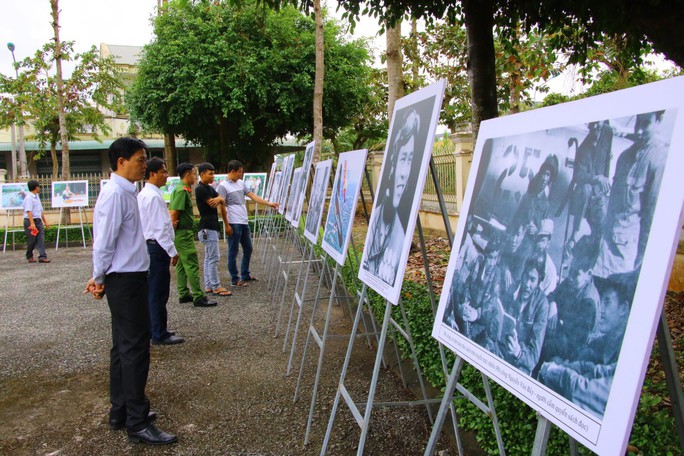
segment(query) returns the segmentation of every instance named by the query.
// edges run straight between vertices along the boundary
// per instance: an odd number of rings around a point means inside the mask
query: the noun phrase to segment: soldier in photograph
[[[664,111],[637,114],[633,136],[634,144],[622,153],[618,159],[610,195],[599,254],[595,270],[596,276],[607,277],[612,274],[628,272],[640,267],[651,227],[667,155],[667,147],[657,135],[664,115]]]
[[[601,291],[601,311],[597,332],[579,349],[577,359],[564,359],[557,357],[542,365],[539,374],[539,380],[544,384],[586,410],[590,411],[600,418],[603,416],[613,379],[630,311],[630,304],[633,298],[633,287],[627,286],[617,275],[605,280],[599,278],[595,279]]]
[[[504,320],[498,345],[498,350],[501,357],[523,372],[529,375],[537,364],[539,360],[545,338],[549,306],[546,296],[540,285],[544,279],[544,265],[533,257],[525,265],[519,287],[510,299],[504,300]]]
[[[416,145],[416,138],[420,129],[420,117],[415,109],[409,109],[401,120],[399,133],[393,140],[389,150],[389,179],[385,194],[378,195],[378,203],[373,212],[370,225],[372,231],[371,242],[367,247],[368,253],[363,268],[389,285],[394,286],[406,235],[406,228],[400,218],[400,204],[405,193],[411,171]]]

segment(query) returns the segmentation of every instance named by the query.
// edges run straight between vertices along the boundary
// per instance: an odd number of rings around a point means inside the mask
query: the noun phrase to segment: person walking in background
[[[161,193],[160,187],[164,186],[168,177],[168,172],[162,159],[155,157],[147,161],[145,176],[146,184],[137,197],[140,217],[150,259],[150,264],[148,280],[148,303],[151,327],[151,339],[153,345],[169,345],[183,343],[184,339],[168,331],[167,324],[167,305],[170,288],[170,266],[175,266],[178,261],[178,255],[174,243],[174,232],[171,220]]]
[[[128,136],[114,140],[108,151],[112,172],[110,181],[101,191],[94,209],[93,220],[93,276],[87,283],[84,293],[91,293],[98,301],[106,293],[112,320],[112,346],[110,354],[110,400],[109,425],[112,430],[127,428],[129,443],[166,444],[176,442],[176,436],[160,430],[153,423],[157,415],[150,411],[150,403],[145,393],[150,363],[150,321],[148,309],[148,285],[147,276],[150,263],[137,204],[135,182],[145,177],[147,147],[144,142]]]
[[[226,213],[224,198],[219,195],[212,185],[214,178],[215,169],[211,163],[203,163],[198,166],[200,181],[195,190],[196,203],[200,214],[200,220],[198,238],[205,248],[204,269],[204,279],[205,293],[211,293],[217,296],[231,296],[231,292],[221,286],[218,268],[218,262],[220,257],[219,246],[219,225],[217,213],[217,209],[220,211],[228,234],[231,232]]]
[[[231,285],[236,286],[247,286],[247,282],[256,280],[250,273],[250,262],[252,250],[252,245],[245,202],[245,195],[257,203],[277,209],[278,203],[268,201],[258,196],[246,188],[242,178],[244,174],[244,166],[239,160],[232,160],[228,163],[227,172],[227,179],[222,182],[219,187],[219,193],[225,200],[227,213],[230,224],[225,227],[229,235],[228,268],[231,275]],[[237,268],[237,254],[240,245],[243,252],[240,274]]]
[[[34,249],[38,248],[40,263],[50,263],[45,250],[44,232],[49,226],[45,218],[42,204],[39,198],[40,186],[37,180],[32,180],[27,183],[29,192],[26,196],[23,202],[24,228],[26,234],[27,246],[26,257],[29,263],[36,263],[33,253]]]
[[[179,257],[176,267],[177,277],[177,285],[180,303],[192,302],[197,307],[209,307],[218,305],[215,301],[208,301],[200,285],[198,257],[194,239],[194,223],[191,188],[196,183],[196,171],[191,163],[182,163],[176,168],[182,184],[175,187],[170,199],[169,208],[173,225],[176,230],[174,243]],[[190,289],[187,287],[190,282]]]

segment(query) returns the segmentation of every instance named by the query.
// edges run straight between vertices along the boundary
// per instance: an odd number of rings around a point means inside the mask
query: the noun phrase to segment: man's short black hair
[[[534,255],[525,262],[522,278],[529,270],[534,269],[538,272],[538,277],[539,283],[543,281],[545,277],[545,262],[546,260],[545,255]]]
[[[147,145],[141,140],[131,137],[122,137],[115,140],[109,147],[108,152],[110,164],[112,171],[117,171],[117,163],[119,158],[123,158],[128,161],[136,152],[142,149],[147,154],[149,151]]]
[[[30,180],[27,184],[28,190],[31,192],[40,186],[39,182],[35,180]]]
[[[147,166],[145,174],[145,180],[149,180],[151,173],[155,173],[160,171],[165,165],[165,161],[158,157],[153,157],[148,160],[146,164]]]
[[[227,168],[227,172],[229,173],[234,171],[238,171],[240,168],[244,168],[244,167],[243,163],[237,160],[232,160],[228,163]]]
[[[206,162],[201,164],[198,167],[198,171],[199,175],[201,175],[206,172],[209,171],[215,171],[215,167],[210,163]]]
[[[178,175],[181,180],[183,179],[185,175],[189,172],[191,172],[194,167],[191,163],[186,162],[179,164],[176,170]]]

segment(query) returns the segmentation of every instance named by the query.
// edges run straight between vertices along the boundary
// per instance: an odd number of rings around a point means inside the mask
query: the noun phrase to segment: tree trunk
[[[57,104],[59,127],[62,151],[62,178],[67,181],[70,176],[69,149],[65,114],[64,95],[64,87],[62,73],[62,57],[61,42],[59,36],[59,13],[58,0],[51,0],[53,25],[55,46],[54,54],[56,69]]]
[[[313,129],[313,137],[315,144],[313,159],[313,163],[316,164],[320,158],[323,136],[323,115],[322,111],[323,107],[324,79],[324,37],[323,20],[320,0],[314,0],[315,30],[315,38],[316,40],[314,93],[313,104],[313,118],[314,122]]]
[[[59,180],[59,167],[56,146],[56,141],[51,141],[50,147],[50,151],[52,162],[52,172],[53,180]]]
[[[174,176],[176,173],[176,163],[177,159],[175,143],[175,136],[171,133],[165,133],[164,136],[164,158],[166,165],[168,171],[170,176]]]
[[[412,18],[411,23],[411,30],[412,55],[411,69],[412,75],[412,91],[415,91],[419,89],[419,78],[420,60],[419,53],[417,23],[417,19]]]
[[[467,35],[468,49],[468,72],[471,88],[473,144],[475,144],[481,121],[497,117],[498,113],[496,90],[496,75],[493,30],[493,7],[492,0],[463,0],[462,4]]]
[[[386,33],[386,52],[388,79],[388,119],[391,124],[395,101],[403,96],[403,70],[401,46],[401,20],[397,20],[394,27],[387,26]]]

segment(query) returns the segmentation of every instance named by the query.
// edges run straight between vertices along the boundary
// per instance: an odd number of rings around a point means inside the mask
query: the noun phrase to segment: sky
[[[74,40],[77,53],[85,51],[94,45],[99,49],[100,43],[141,46],[150,42],[153,36],[153,30],[150,20],[156,13],[157,0],[118,0],[114,1],[94,0],[60,0],[60,37],[62,41]],[[12,41],[15,45],[15,56],[18,61],[32,55],[53,37],[50,0],[0,0],[0,72],[7,75],[14,73],[11,53],[5,44]],[[378,28],[376,20],[367,18],[357,25],[355,36],[374,36]],[[337,5],[335,1],[328,1],[329,9],[334,16],[339,17],[334,11]],[[380,39],[379,45],[384,47],[384,39]]]

